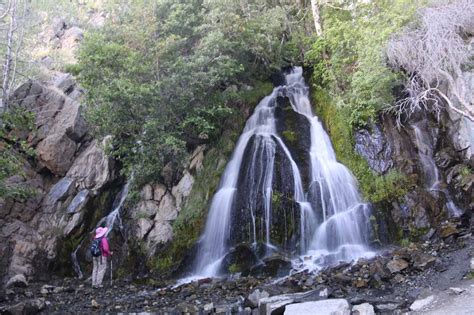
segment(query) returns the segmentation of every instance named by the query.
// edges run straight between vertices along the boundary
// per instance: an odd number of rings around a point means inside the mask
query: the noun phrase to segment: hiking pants
[[[100,256],[98,257],[93,257],[93,265],[92,282],[92,286],[97,286],[101,285],[107,268],[107,257]]]

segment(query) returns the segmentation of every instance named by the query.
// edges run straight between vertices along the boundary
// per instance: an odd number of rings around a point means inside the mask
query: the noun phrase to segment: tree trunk
[[[12,47],[13,43],[13,38],[16,25],[16,0],[11,2],[10,15],[10,19],[8,31],[7,36],[6,50],[5,59],[3,67],[2,84],[2,97],[0,105],[0,112],[3,112],[7,110],[7,102],[9,95],[9,81],[10,81],[13,53]]]
[[[312,12],[315,26],[316,34],[319,36],[317,37],[321,37],[323,34],[321,23],[320,9],[320,5],[318,0],[311,0],[311,4]]]

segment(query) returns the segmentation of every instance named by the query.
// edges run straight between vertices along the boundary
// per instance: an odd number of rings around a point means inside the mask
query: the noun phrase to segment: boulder
[[[315,314],[322,315],[349,315],[351,314],[348,302],[344,299],[329,299],[326,300],[286,305],[284,313],[286,315],[311,315]]]
[[[173,220],[177,218],[178,212],[177,208],[176,207],[176,203],[174,198],[171,194],[167,193],[162,199],[159,205],[159,209],[157,214],[157,218],[154,219],[157,220]]]
[[[114,179],[113,166],[108,157],[95,139],[87,148],[84,152],[82,152],[72,165],[67,174],[67,176],[76,180],[77,184],[80,189],[90,189],[93,193],[97,191],[110,181]],[[104,144],[108,140],[104,139]]]
[[[431,304],[435,301],[435,297],[432,295],[422,299],[420,299],[415,301],[411,304],[410,309],[412,311],[419,311]]]
[[[374,307],[370,304],[368,303],[364,303],[362,304],[361,304],[353,306],[352,311],[352,315],[375,315]]]
[[[158,183],[154,185],[153,186],[153,199],[156,201],[160,202],[166,193],[167,191],[167,187],[162,184]]]
[[[172,190],[172,194],[174,197],[176,201],[176,206],[179,210],[180,209],[183,201],[186,197],[188,197],[192,189],[194,183],[194,179],[193,177],[189,172],[185,171],[183,176],[179,182]]]
[[[36,151],[39,161],[49,169],[54,175],[64,176],[72,164],[74,155],[76,151],[76,143],[72,140],[64,133],[53,133],[48,136],[38,144]]]
[[[68,214],[73,214],[78,212],[82,210],[83,206],[87,203],[90,197],[90,195],[89,190],[85,189],[77,193],[76,195],[68,206],[68,207],[66,211]]]
[[[140,217],[143,217],[152,218],[158,213],[159,209],[159,204],[156,202],[152,200],[148,200],[144,201],[141,201],[137,204],[136,209],[134,212],[134,214]]]
[[[418,269],[423,270],[431,266],[435,263],[436,259],[436,257],[434,257],[428,254],[422,253],[416,253],[414,256],[413,262],[413,266]]]
[[[443,224],[440,229],[440,234],[442,238],[446,238],[453,235],[457,235],[459,232],[454,224],[450,223],[445,223],[447,224]]]
[[[150,230],[154,222],[146,218],[139,218],[136,222],[135,237],[140,240],[144,238],[145,236]]]
[[[173,236],[173,231],[172,227],[168,221],[155,221],[155,223],[153,227],[149,233],[147,239],[148,243],[148,247],[151,248],[155,245],[158,244],[162,244],[167,242],[171,240]]]
[[[258,310],[260,315],[272,314],[276,313],[277,314],[281,314],[285,310],[285,306],[289,304],[296,303],[301,303],[311,301],[323,300],[327,298],[323,293],[328,290],[326,288],[322,290],[313,290],[305,292],[289,294],[278,295],[266,298],[261,298],[259,301],[259,306]]]
[[[147,184],[142,189],[140,193],[140,196],[141,200],[152,200],[154,199],[153,194],[153,188],[151,185]]]
[[[405,269],[409,266],[407,262],[403,259],[394,257],[391,261],[388,262],[386,266],[390,271],[392,274],[400,272],[400,271]]]
[[[67,98],[61,111],[55,119],[56,123],[53,133],[56,129],[58,133],[63,131],[71,139],[78,143],[87,132],[88,128],[86,122],[81,114],[82,108],[78,102],[74,101],[70,98]]]
[[[245,305],[251,307],[251,308],[255,308],[259,306],[259,303],[260,299],[266,298],[269,297],[269,293],[263,290],[256,289],[250,294],[249,295],[245,303]]]
[[[196,148],[192,154],[190,158],[190,162],[189,169],[191,171],[197,172],[201,170],[203,166],[204,154],[206,147],[205,145],[201,145]]]
[[[9,279],[5,286],[6,288],[13,287],[20,287],[24,288],[28,286],[28,283],[25,276],[22,274],[17,274]]]
[[[47,213],[51,213],[55,211],[57,206],[58,206],[58,202],[66,200],[74,190],[74,180],[68,177],[64,177],[55,184],[51,188],[46,196],[43,200],[43,208]]]

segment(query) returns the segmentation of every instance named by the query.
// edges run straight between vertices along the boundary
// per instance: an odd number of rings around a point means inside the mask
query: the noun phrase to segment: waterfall
[[[416,145],[418,149],[418,156],[422,167],[422,171],[425,187],[432,195],[436,196],[437,193],[442,192],[446,198],[446,206],[451,217],[458,217],[462,215],[463,211],[455,205],[448,190],[442,186],[443,180],[433,158],[434,154],[433,149],[434,146],[428,134],[421,130],[429,130],[428,125],[422,125],[421,128],[418,124],[422,124],[423,122],[416,124],[412,124],[412,128],[415,136]]]
[[[100,220],[91,232],[84,237],[76,248],[71,254],[71,259],[73,264],[73,268],[77,275],[79,279],[83,279],[83,273],[80,266],[77,256],[78,252],[82,246],[85,240],[87,241],[89,235],[95,233],[95,229],[105,222],[108,229],[106,236],[113,230],[116,220],[118,223],[119,231],[122,232],[123,228],[121,219],[120,215],[120,211],[125,201],[128,194],[129,187],[131,180],[129,180],[124,186],[116,197],[115,197],[111,212]]]
[[[259,239],[267,249],[266,254],[279,248],[272,243],[272,230],[275,226],[275,216],[271,198],[275,195],[275,175],[279,167],[287,166],[292,187],[292,201],[296,206],[288,216],[292,217],[299,213],[299,232],[295,227],[287,228],[295,235],[299,234],[298,249],[299,254],[312,256],[314,265],[320,266],[337,261],[348,261],[371,253],[367,247],[369,231],[369,206],[361,202],[355,180],[347,168],[337,162],[330,140],[317,117],[313,115],[308,95],[308,88],[302,76],[302,68],[297,67],[286,75],[286,84],[275,88],[272,93],[261,100],[248,120],[222,176],[218,189],[212,199],[204,232],[199,242],[194,272],[195,276],[207,277],[219,275],[222,263],[226,255],[234,244],[235,235],[231,235],[232,229],[243,224],[246,216],[250,218],[251,243],[255,246]],[[305,189],[299,167],[295,161],[289,148],[278,132],[276,112],[279,105],[278,98],[286,98],[290,100],[291,108],[297,116],[307,120],[309,128],[305,132],[310,134],[310,147],[308,151],[310,169],[307,174],[310,181]],[[245,207],[237,206],[239,202],[235,197],[240,193],[245,200]],[[257,230],[265,231],[260,239]],[[243,179],[247,187],[238,186]],[[264,223],[259,225],[257,217]]]

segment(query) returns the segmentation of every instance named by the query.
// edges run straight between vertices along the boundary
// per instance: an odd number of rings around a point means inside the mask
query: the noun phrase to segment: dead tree
[[[465,86],[461,69],[462,65],[466,63],[472,55],[466,38],[474,34],[474,2],[470,0],[456,0],[437,6],[424,9],[418,12],[419,20],[416,26],[405,29],[402,33],[389,41],[387,48],[388,63],[394,68],[400,70],[406,74],[405,89],[406,96],[388,109],[396,115],[398,124],[402,124],[401,117],[408,117],[413,113],[419,110],[438,113],[445,106],[474,122],[474,107],[472,100],[466,99]],[[449,86],[450,95],[446,95],[446,90],[441,88],[443,83]]]

